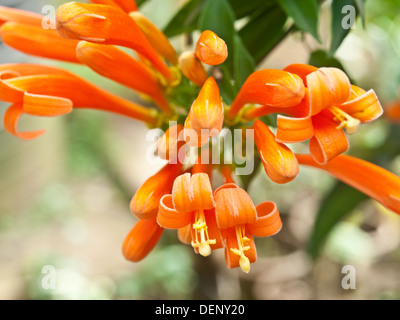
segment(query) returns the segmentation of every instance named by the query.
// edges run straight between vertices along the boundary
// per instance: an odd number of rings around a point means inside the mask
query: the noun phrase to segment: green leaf
[[[234,12],[236,19],[240,19],[249,15],[257,11],[261,9],[259,8],[264,8],[266,4],[271,5],[273,5],[275,1],[273,0],[253,0],[249,1],[237,0],[229,0],[231,6]]]
[[[361,16],[363,27],[365,27],[365,0],[355,0],[357,8],[357,10],[360,16]]]
[[[238,93],[238,89],[233,80],[232,76],[226,63],[218,66],[218,67],[222,74],[222,79],[219,83],[220,90],[223,101],[228,105],[231,105],[237,94]]]
[[[253,58],[248,51],[241,40],[240,36],[236,35],[234,37],[234,51],[233,55],[234,63],[233,61],[234,67],[234,77],[236,82],[236,86],[240,88],[249,75],[255,70],[255,63]]]
[[[171,37],[187,32],[193,31],[197,28],[200,12],[203,5],[203,1],[197,0],[191,0],[184,5],[173,17],[164,29],[163,31],[167,37]]]
[[[368,198],[365,194],[341,182],[338,182],[331,191],[324,199],[317,214],[315,222],[307,246],[307,250],[311,257],[315,259],[319,254],[323,245],[329,234],[338,223],[348,216],[349,213],[357,207],[360,203]]]
[[[142,6],[144,3],[148,1],[149,0],[136,0],[136,3],[138,7]]]
[[[286,34],[284,28],[287,17],[284,11],[277,5],[266,8],[257,15],[252,17],[249,21],[239,32],[239,34],[249,52],[253,57],[256,63],[258,63],[283,39]]]
[[[228,47],[228,52],[232,52],[231,50],[233,47],[233,38],[235,31],[234,26],[235,16],[233,11],[228,1],[226,0],[206,0],[202,9],[200,15],[198,23],[198,28],[202,31],[206,30],[210,30],[214,32],[221,38],[225,41]]]
[[[277,0],[283,9],[294,21],[298,28],[302,30],[311,34],[316,40],[320,42],[318,34],[318,20],[319,10],[317,0]]]

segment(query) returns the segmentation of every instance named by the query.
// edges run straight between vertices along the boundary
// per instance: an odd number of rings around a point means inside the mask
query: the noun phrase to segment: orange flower
[[[114,7],[106,5],[102,5],[82,4],[70,2],[61,6],[57,11],[57,30],[60,35],[65,38],[70,39],[84,40],[90,42],[102,44],[117,45],[133,49],[143,56],[169,81],[175,81],[175,76],[173,73],[159,56],[135,22],[129,15]]]
[[[203,65],[199,59],[196,56],[194,52],[187,51],[182,53],[179,58],[179,66],[184,76],[196,85],[201,87],[207,79],[207,74]]]
[[[198,96],[192,105],[186,120],[184,127],[184,135],[189,146],[203,146],[209,139],[209,138],[219,134],[222,128],[224,116],[224,106],[221,100],[219,89],[213,77],[209,77],[202,87],[202,88]]]
[[[122,84],[147,95],[153,99],[167,115],[171,113],[171,109],[160,88],[156,76],[152,70],[123,51],[113,46],[97,44],[81,41],[76,49],[76,55],[80,62],[85,64],[98,73],[117,82]]]
[[[130,205],[131,213],[140,219],[150,219],[156,215],[158,211],[160,200],[164,195],[170,193],[175,179],[180,173],[183,165],[179,162],[175,164],[167,164],[159,171],[154,175],[147,179],[143,184],[136,192],[131,201]]]
[[[263,202],[256,207],[247,192],[232,183],[222,185],[222,186],[215,191],[215,199],[216,205],[215,212],[217,224],[222,236],[225,250],[225,255],[226,263],[229,268],[235,268],[240,266],[243,271],[247,273],[250,271],[250,264],[256,261],[257,257],[253,236],[264,237],[273,235],[280,231],[282,225],[276,205],[272,202]]]
[[[164,228],[173,229],[180,229],[188,231],[187,226],[191,225],[191,244],[195,251],[204,256],[210,255],[212,250],[221,247],[221,243],[219,233],[216,227],[214,209],[215,205],[210,180],[207,174],[203,173],[196,173],[192,175],[186,173],[177,177],[173,185],[172,194],[165,195],[161,200],[157,218],[158,223]]]
[[[277,183],[286,183],[294,179],[297,175],[299,171],[298,163],[294,154],[286,145],[276,142],[275,137],[266,125],[262,121],[258,120],[253,125],[255,142],[267,175],[271,178],[271,180]]]
[[[331,160],[327,164],[323,165],[316,162],[311,156],[307,155],[297,154],[296,156],[300,164],[314,167],[326,171],[338,179],[359,190],[379,202],[386,207],[392,210],[398,214],[400,214],[400,177],[378,166],[363,160],[353,157],[345,155],[341,155]]]
[[[206,30],[202,32],[200,37],[196,45],[195,52],[196,57],[202,62],[209,65],[218,65],[222,63],[227,59],[228,55],[228,51],[227,46],[224,40],[220,38],[213,32],[209,30]]]
[[[55,59],[69,62],[80,63],[76,56],[76,48],[78,41],[74,40],[62,39],[55,30],[49,29],[43,29],[42,26],[38,26],[16,22],[6,22],[0,29],[0,35],[4,43],[15,49],[31,55],[47,58]]]
[[[156,220],[156,216],[151,219],[145,220],[139,220],[134,226],[128,234],[125,239],[123,243],[122,250],[124,257],[128,260],[134,262],[138,262],[147,256],[150,252],[155,246],[161,237],[164,230],[163,228],[159,226]]]
[[[61,69],[28,64],[30,65],[0,65],[0,100],[13,103],[13,105],[5,115],[4,119],[5,127],[11,133],[22,138],[29,139],[38,136],[38,132],[25,135],[18,134],[16,128],[17,122],[20,116],[24,113],[39,116],[56,116],[68,113],[74,108],[90,108],[117,113],[150,123],[155,123],[157,120],[157,116],[151,109],[147,109],[134,103],[114,95],[99,88],[91,84],[85,80],[71,73]]]
[[[156,150],[158,156],[162,159],[167,160],[171,163],[175,163],[181,159],[183,160],[185,153],[182,152],[187,150],[185,149],[181,149],[185,143],[182,136],[183,131],[183,126],[179,124],[175,124],[167,129],[163,136],[157,141],[157,145]]]
[[[43,16],[42,16],[38,14],[18,9],[11,8],[2,6],[0,6],[0,26],[6,22],[11,21],[17,22],[39,27],[42,27],[42,22]]]
[[[302,79],[295,74],[284,71],[272,69],[264,69],[253,72],[246,80],[232,104],[227,114],[229,119],[233,120],[245,104],[258,104],[285,108],[294,106],[300,103],[304,96],[304,85]]]

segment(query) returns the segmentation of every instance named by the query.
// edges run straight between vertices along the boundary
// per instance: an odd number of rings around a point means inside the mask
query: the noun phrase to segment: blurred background
[[[46,134],[32,141],[22,141],[8,134],[0,126],[0,299],[400,299],[400,218],[377,203],[338,183],[325,173],[302,167],[298,178],[286,185],[272,184],[261,169],[250,183],[248,191],[256,204],[266,200],[277,202],[283,221],[283,229],[278,235],[270,238],[256,239],[259,261],[252,265],[250,274],[244,274],[240,269],[228,270],[225,265],[223,251],[216,251],[206,259],[193,253],[193,249],[177,241],[176,231],[167,230],[153,252],[142,262],[134,264],[124,260],[121,250],[123,240],[136,221],[129,211],[129,202],[138,187],[160,168],[147,162],[145,157],[147,128],[141,123],[115,115],[88,110],[78,110],[66,116],[43,119],[24,115],[20,123],[20,130],[46,128]],[[365,4],[365,27],[359,19],[334,55],[354,82],[365,89],[374,88],[384,107],[399,98],[400,76],[400,0],[367,0]],[[351,154],[374,162],[400,175],[400,125],[383,118],[362,126],[357,134],[350,137]],[[284,38],[259,64],[266,68],[283,68],[292,63],[323,62],[318,53],[326,49],[330,20],[329,5],[321,5],[319,28],[322,44],[296,31]],[[0,44],[0,63],[33,62],[62,66],[83,76],[100,86],[130,99],[138,99],[130,90],[101,77],[82,66],[31,57]],[[176,0],[147,0],[140,9],[159,27],[164,28],[184,1]],[[40,13],[44,4],[58,6],[65,1],[13,0],[0,0],[0,5],[11,6]],[[350,264],[356,269],[356,289],[342,289],[343,276],[342,267]],[[53,266],[56,271],[56,289],[43,289],[44,266]],[[171,39],[180,53],[187,43],[181,35]],[[7,105],[0,102],[0,115],[4,115]],[[296,151],[307,151],[307,146],[295,145]]]

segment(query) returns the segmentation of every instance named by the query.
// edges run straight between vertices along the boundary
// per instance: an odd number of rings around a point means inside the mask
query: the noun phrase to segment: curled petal
[[[30,140],[36,138],[46,132],[45,130],[41,130],[25,132],[19,132],[17,129],[17,125],[19,120],[23,113],[23,106],[20,104],[13,104],[5,111],[3,122],[5,130],[9,133],[21,139],[26,140]]]
[[[179,227],[177,234],[178,234],[178,238],[182,243],[187,244],[191,244],[192,238],[191,234],[192,230],[192,226],[193,225],[189,224],[184,227],[180,228]]]
[[[264,167],[267,174],[273,182],[280,183],[280,184],[289,182],[295,178],[299,171],[297,160],[293,153],[286,145],[276,142],[275,137],[268,127],[261,121],[257,120],[253,125],[255,142]]]
[[[175,179],[172,190],[172,194],[174,207],[178,212],[191,212],[195,210],[208,210],[214,208],[215,204],[210,180],[207,174],[203,173],[197,173],[190,176],[189,172],[184,174]]]
[[[349,99],[351,92],[351,86],[350,81],[346,74],[341,70],[337,68],[320,68],[319,71],[325,74],[329,80],[331,84],[332,100],[333,104],[339,104],[343,103]]]
[[[370,197],[376,200],[389,209],[400,215],[400,177],[376,165],[360,159],[346,155],[341,155],[333,159],[324,165],[319,164],[312,159],[309,155],[296,155],[300,164],[314,167],[326,171],[338,179],[364,193]]]
[[[44,29],[41,27],[14,22],[6,22],[0,29],[0,35],[4,43],[15,49],[31,55],[70,62],[79,63],[79,61],[76,56],[76,47],[79,41],[64,39],[60,37],[55,30],[49,29]]]
[[[205,69],[200,60],[196,57],[194,52],[187,51],[182,53],[179,58],[179,66],[184,76],[194,83],[197,86],[201,87],[207,79],[207,74]]]
[[[163,95],[157,82],[155,74],[147,67],[142,63],[136,60],[123,51],[113,46],[97,44],[81,41],[76,50],[78,59],[96,72],[115,81],[147,95],[154,99],[166,113],[170,113],[170,107]]]
[[[26,24],[34,26],[41,27],[42,27],[42,22],[43,16],[40,15],[35,13],[23,10],[0,6],[0,27],[3,23],[11,21]]]
[[[305,141],[313,137],[314,133],[314,130],[312,122],[312,117],[296,118],[292,118],[280,115],[277,115],[277,124],[276,141],[283,143],[293,143],[298,142]]]
[[[314,130],[314,137],[310,138],[309,145],[310,151],[315,161],[320,164],[325,164],[332,159],[347,150],[349,146],[347,138],[343,130],[341,129],[337,129],[337,123],[333,119],[328,110],[325,110],[312,118]]]
[[[216,206],[215,211],[218,227],[221,229],[231,228],[237,225],[243,225],[255,222],[256,220],[256,209],[252,200],[245,190],[237,187],[233,188],[222,188],[215,193],[215,198]]]
[[[270,201],[265,201],[267,202],[263,202],[256,206],[257,214],[257,220],[253,223],[248,225],[248,229],[251,234],[257,237],[265,237],[274,235],[280,231],[282,227],[282,221],[281,221],[278,209],[275,203]]]
[[[114,7],[106,5],[83,4],[72,2],[65,4],[58,8],[57,13],[57,31],[62,37],[70,39],[83,40],[90,42],[123,46],[133,49],[142,55],[169,81],[173,81],[175,77],[164,62],[160,58],[147,39],[135,22],[129,15]]]
[[[166,194],[160,199],[160,203],[158,212],[157,217],[157,221],[159,225],[165,228],[172,229],[177,229],[182,228],[186,226],[191,223],[192,217],[191,212],[181,213],[174,209],[172,198],[172,194]]]
[[[230,248],[238,250],[238,243],[235,228],[230,228],[225,230],[221,230],[221,234],[224,242],[225,252],[225,258],[226,264],[228,268],[234,268],[241,267],[240,262],[240,256],[231,251]],[[250,247],[245,253],[246,257],[249,259],[249,263],[254,263],[257,259],[257,254],[255,245],[254,240],[250,232],[246,229],[245,235],[249,240],[246,244]]]
[[[158,53],[161,56],[172,64],[177,66],[178,62],[178,57],[176,52],[174,48],[168,39],[161,30],[156,27],[152,22],[141,13],[138,10],[129,14],[135,21],[146,37],[149,42]]]
[[[155,216],[154,218],[146,220],[139,220],[131,230],[126,237],[123,243],[122,250],[124,257],[128,260],[134,262],[138,262],[147,256],[151,251],[157,243],[162,235],[164,229],[157,224]]]
[[[241,108],[248,103],[253,103],[278,107],[291,107],[300,103],[303,98],[305,93],[303,81],[299,76],[285,71],[272,69],[266,69],[262,70],[259,70],[251,74],[246,80],[232,104],[228,114],[229,119],[233,119]]]
[[[196,45],[195,52],[197,58],[202,62],[209,65],[218,65],[223,63],[227,59],[228,55],[228,51],[227,46],[224,40],[220,38],[213,32],[209,30],[206,30],[202,32],[200,37]]]
[[[342,104],[339,108],[346,113],[355,118],[359,120],[363,123],[372,121],[380,117],[383,113],[383,109],[375,92],[372,89],[368,91],[357,97]]]
[[[145,181],[142,185],[136,192],[131,201],[130,206],[131,212],[140,219],[149,219],[157,215],[159,209],[160,199],[166,194],[170,194],[174,180],[181,170],[183,164],[177,163],[179,164],[167,164],[162,169]]]

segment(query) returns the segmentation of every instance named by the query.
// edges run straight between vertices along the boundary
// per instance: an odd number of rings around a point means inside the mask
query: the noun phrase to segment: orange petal
[[[3,23],[11,21],[21,23],[28,24],[33,26],[42,27],[42,22],[43,16],[35,13],[23,10],[0,6],[0,26]]]
[[[227,46],[224,40],[220,38],[213,32],[209,30],[206,30],[202,32],[200,37],[196,45],[195,52],[197,58],[202,62],[209,65],[218,65],[223,63],[227,59],[228,55],[228,51]]]
[[[168,160],[175,163],[184,159],[180,159],[181,155],[181,149],[184,144],[183,138],[181,134],[182,130],[183,130],[183,126],[179,124],[175,124],[167,129],[164,134],[157,142],[156,150],[157,154],[161,159]]]
[[[224,184],[235,183],[234,178],[233,180],[233,175],[232,168],[228,165],[223,165],[220,169],[222,175],[224,179]]]
[[[196,131],[199,137],[202,133],[201,129],[210,130],[210,137],[216,135],[221,131],[224,117],[224,106],[221,100],[219,89],[213,77],[209,77],[202,87],[201,91],[196,99],[193,103],[190,110],[190,128]]]
[[[148,219],[154,217],[157,213],[159,209],[160,199],[166,194],[170,194],[175,177],[181,172],[182,164],[178,163],[179,164],[167,164],[162,169],[145,181],[143,185],[137,190],[131,201],[130,206],[131,212],[140,219]]]
[[[232,104],[228,114],[229,119],[233,119],[242,107],[246,104],[250,103],[266,105],[277,107],[291,107],[300,103],[303,98],[305,93],[303,81],[299,76],[285,71],[272,69],[264,69],[252,73],[246,80]]]
[[[351,92],[351,87],[349,79],[344,72],[336,68],[321,68],[316,71],[307,75],[307,86],[309,90],[310,108],[310,115],[314,115],[318,113],[322,110],[333,104],[341,104],[349,99]]]
[[[187,51],[182,53],[179,58],[179,66],[184,76],[196,85],[201,87],[207,79],[207,74],[205,69],[200,60],[196,57],[194,52]]]
[[[24,98],[23,109],[25,113],[38,116],[45,116],[49,117],[62,115],[71,112],[73,108],[73,104],[71,100],[64,98],[49,96],[35,94],[25,93]]]
[[[182,243],[190,245],[192,240],[192,236],[191,235],[192,229],[193,229],[191,224],[188,225],[184,227],[180,228],[179,227],[177,234],[178,234],[178,238]]]
[[[385,110],[385,116],[391,121],[395,123],[399,123],[400,121],[400,104],[397,102],[389,105]]]
[[[280,184],[289,182],[295,178],[299,171],[298,163],[293,153],[286,145],[276,142],[275,137],[268,127],[262,121],[258,120],[253,124],[255,142],[263,164],[265,171],[272,181]]]
[[[347,150],[349,146],[347,138],[342,129],[337,129],[337,124],[334,120],[329,110],[325,110],[312,118],[314,129],[314,137],[310,139],[309,145],[310,151],[315,161],[321,164],[325,164],[332,159]]]
[[[57,30],[61,36],[65,38],[83,40],[96,43],[116,45],[130,48],[138,52],[151,62],[151,63],[168,81],[172,81],[176,78],[164,62],[160,58],[147,39],[135,22],[129,15],[114,7],[105,5],[85,4],[71,2],[61,6],[57,11]]]
[[[230,248],[234,249],[238,249],[238,241],[237,241],[235,228],[230,228],[225,230],[221,230],[221,234],[224,242],[225,252],[225,258],[226,264],[228,268],[236,268],[240,266],[240,257],[231,251]],[[255,244],[252,236],[250,232],[246,229],[245,236],[249,239],[248,246],[251,248],[245,252],[246,257],[248,258],[250,263],[256,262],[257,256]]]
[[[351,116],[359,120],[363,123],[372,121],[380,117],[383,113],[383,109],[375,92],[371,89],[358,97],[344,103],[339,106],[340,109]]]
[[[171,112],[170,106],[164,97],[157,82],[157,79],[154,73],[142,63],[136,60],[123,51],[113,46],[97,44],[81,41],[77,48],[77,56],[80,61],[88,66],[96,72],[104,76],[149,96],[157,102],[164,112],[169,113]]]
[[[22,104],[13,104],[5,111],[3,122],[5,130],[11,134],[21,139],[26,140],[30,140],[35,138],[45,133],[45,130],[41,130],[25,132],[19,132],[17,129],[17,125],[19,120],[23,113],[23,108]]]
[[[122,251],[125,258],[126,259],[133,262],[137,262],[141,260],[146,257],[155,246],[159,240],[162,235],[164,229],[157,224],[155,216],[153,219],[145,220],[139,220],[131,230],[126,237],[123,243]]]
[[[6,22],[0,29],[0,35],[4,43],[15,49],[31,55],[70,62],[79,63],[79,61],[76,56],[76,47],[78,43],[77,41],[73,40],[64,39],[59,36],[55,30],[49,29],[43,29],[41,26],[39,27],[22,23],[12,22]]]
[[[345,155],[338,156],[324,165],[317,164],[309,155],[296,155],[300,164],[314,167],[326,171],[338,179],[362,192],[381,203],[381,204],[398,214],[400,214],[400,177],[376,165],[357,158]]]
[[[204,173],[197,173],[190,176],[189,172],[179,176],[178,176],[173,184],[172,193],[174,208],[179,212],[191,212],[195,210],[206,210],[214,208],[215,206],[211,184],[208,175]]]
[[[0,78],[3,79],[2,75],[3,71],[13,75],[13,76],[7,78],[22,76],[34,75],[45,74],[54,74],[67,75],[71,74],[67,71],[59,68],[42,65],[37,64],[21,63],[17,63],[13,64],[0,64]]]
[[[285,71],[296,74],[302,79],[305,86],[307,85],[307,81],[306,78],[309,74],[318,70],[318,68],[310,65],[304,64],[292,64],[283,69]]]
[[[108,5],[115,6],[113,7],[119,8],[127,13],[138,10],[135,0],[90,0],[92,3]]]
[[[133,18],[146,37],[149,42],[157,52],[161,56],[172,64],[177,66],[178,62],[178,57],[176,52],[174,48],[168,39],[161,30],[157,28],[154,24],[141,13],[138,10],[129,14],[131,18]]]
[[[314,130],[312,122],[312,117],[296,118],[292,118],[284,116],[278,115],[277,118],[277,124],[276,141],[283,143],[293,143],[298,142],[305,141],[311,138],[314,134]]]
[[[210,180],[211,180],[213,168],[214,166],[212,162],[212,152],[207,148],[201,148],[201,153],[198,157],[192,168],[192,174],[201,173],[205,173],[209,176]]]
[[[63,74],[39,75],[31,76],[17,77],[2,81],[12,88],[15,88],[31,94],[44,95],[69,99],[73,102],[74,108],[90,108],[117,113],[150,123],[154,124],[157,120],[157,115],[151,110],[119,97],[103,90],[95,86],[83,79],[70,73]],[[0,100],[9,101],[11,98],[7,100],[0,94]],[[34,114],[34,110],[30,109],[30,113]],[[41,112],[37,115],[44,115]]]
[[[282,227],[282,222],[279,213],[278,209],[275,203],[270,201],[265,201],[267,202],[263,202],[256,206],[257,214],[257,220],[253,223],[248,225],[248,229],[251,234],[257,237],[265,237],[274,235],[280,231]]]
[[[239,225],[243,225],[255,222],[256,220],[256,209],[252,200],[245,190],[237,187],[233,188],[222,188],[215,192],[215,198],[216,206],[215,211],[218,227],[221,229],[227,229]]]
[[[190,212],[181,213],[174,209],[172,198],[172,194],[166,194],[160,199],[160,203],[158,212],[157,217],[157,221],[159,225],[165,228],[172,229],[177,229],[182,228],[186,226],[192,222],[192,213]]]

